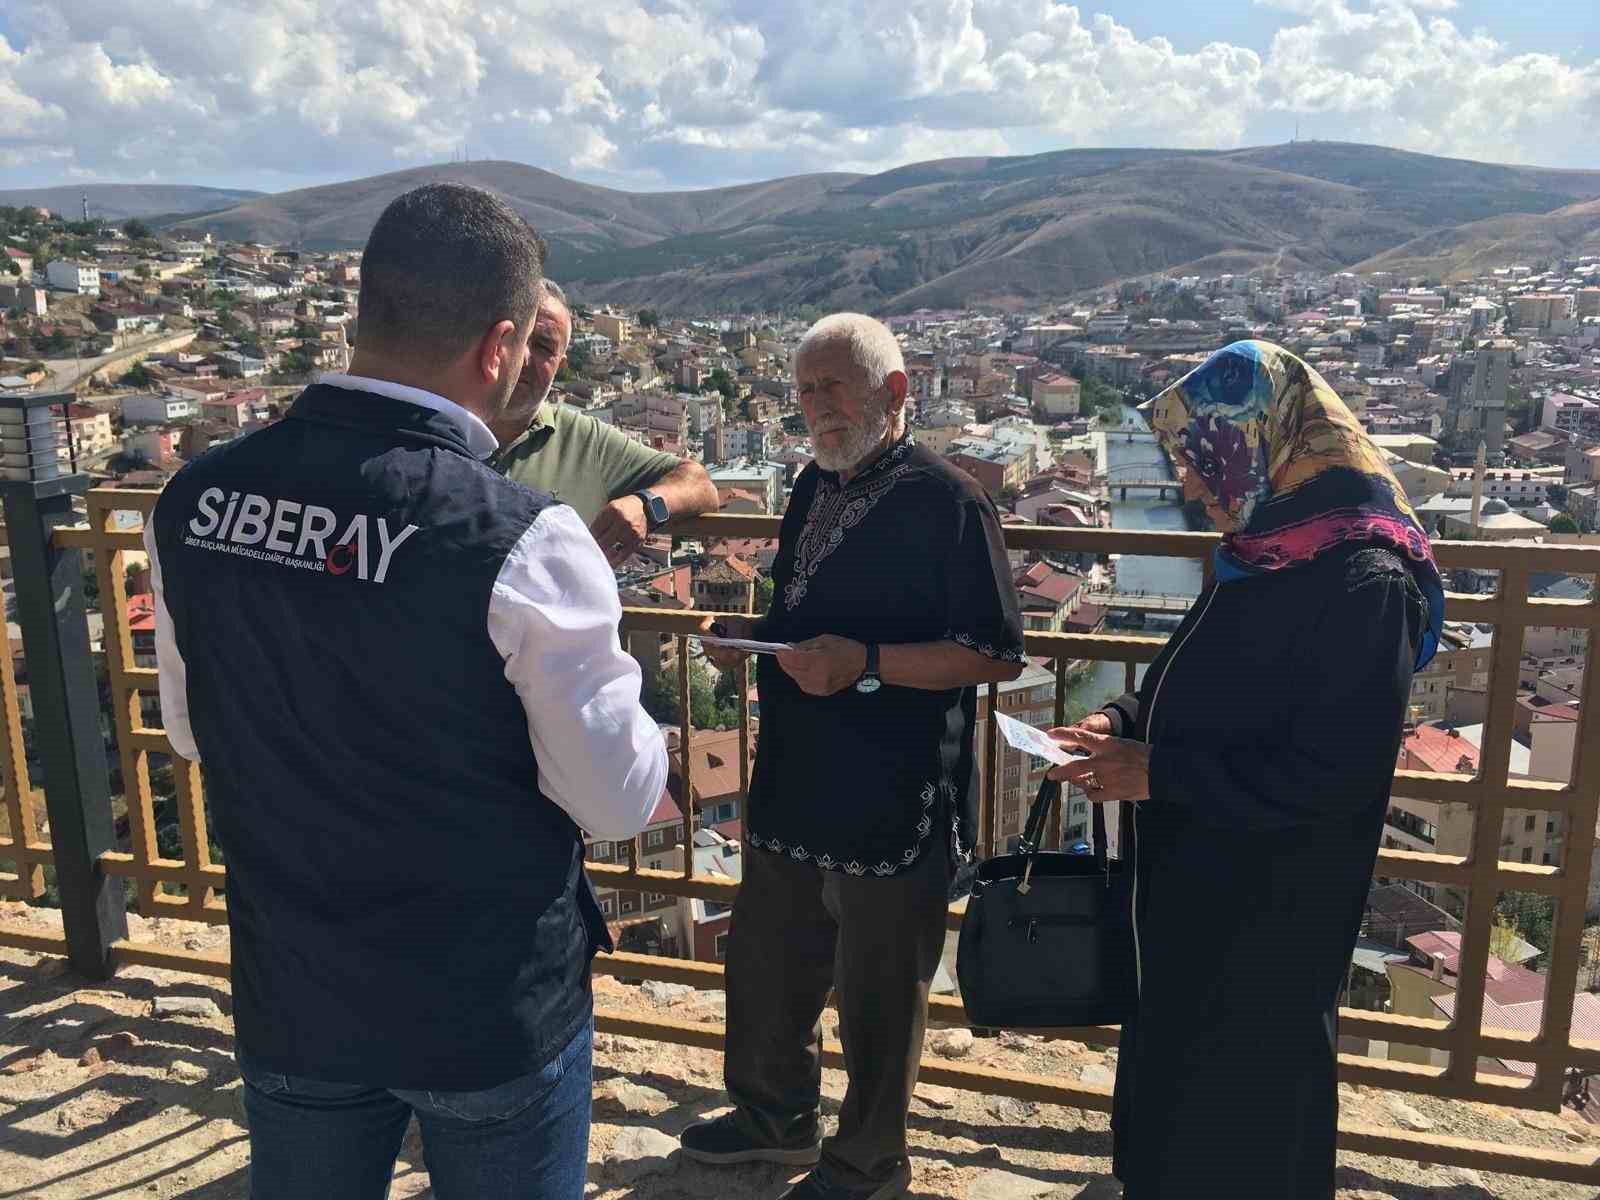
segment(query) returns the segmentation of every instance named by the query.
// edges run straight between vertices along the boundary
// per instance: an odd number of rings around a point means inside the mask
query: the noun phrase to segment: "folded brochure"
[[[697,635],[702,645],[719,647],[759,654],[775,654],[780,651],[793,650],[792,644],[761,641],[746,639],[718,637],[710,635]]]
[[[997,712],[996,717],[998,729],[1008,744],[1019,750],[1058,765],[1089,756],[1083,753],[1069,751],[1062,747],[1041,730]]]

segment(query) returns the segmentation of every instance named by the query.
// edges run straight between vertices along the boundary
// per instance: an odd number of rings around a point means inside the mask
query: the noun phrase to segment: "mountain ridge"
[[[1522,247],[1540,257],[1600,242],[1600,171],[1542,168],[1451,159],[1356,143],[1294,142],[1228,150],[1149,148],[1066,149],[1025,156],[970,156],[907,164],[873,174],[821,173],[681,192],[628,192],[575,181],[531,165],[497,161],[436,164],[248,199],[224,210],[170,222],[227,238],[321,249],[358,248],[387,201],[407,188],[434,179],[456,179],[500,191],[551,243],[551,273],[587,302],[611,301],[681,312],[808,306],[894,312],[923,307],[1025,307],[1148,275],[1278,266],[1286,270],[1394,269],[1400,273],[1455,278]]]

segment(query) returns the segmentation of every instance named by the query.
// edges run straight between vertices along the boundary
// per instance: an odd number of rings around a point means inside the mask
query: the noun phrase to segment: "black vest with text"
[[[153,514],[165,601],[186,671],[190,719],[225,860],[237,1037],[255,1064],[271,1072],[378,1087],[476,1091],[543,1067],[590,1016],[589,959],[610,941],[583,869],[583,838],[571,818],[541,794],[525,713],[486,627],[491,591],[507,555],[553,500],[508,481],[472,457],[458,428],[442,413],[382,396],[318,385],[304,391],[283,421],[205,454],[177,473]]]

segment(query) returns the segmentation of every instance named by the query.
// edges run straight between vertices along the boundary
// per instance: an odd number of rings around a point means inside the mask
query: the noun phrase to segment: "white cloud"
[[[1042,0],[819,0],[800,6],[760,0],[628,0],[576,5],[567,0],[370,0],[357,6],[326,0],[7,0],[8,41],[0,37],[0,161],[9,182],[40,183],[63,177],[150,178],[279,187],[393,169],[444,158],[464,144],[475,157],[513,158],[571,175],[629,186],[693,186],[817,170],[874,170],[922,158],[1108,144],[1234,146],[1302,115],[1318,133],[1477,157],[1565,163],[1592,157],[1600,121],[1600,66],[1551,53],[1521,54],[1454,23],[1456,0],[1257,0],[1263,28],[1276,30],[1264,52],[1220,42],[1180,48],[1152,29],[1133,29],[1084,5]]]

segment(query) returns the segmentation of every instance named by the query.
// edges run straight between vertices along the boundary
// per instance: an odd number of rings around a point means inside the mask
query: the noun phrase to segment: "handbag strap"
[[[1060,782],[1046,778],[1041,784],[1027,819],[1017,851],[1030,858],[1038,849],[1050,808],[1058,802],[1061,792]]]

